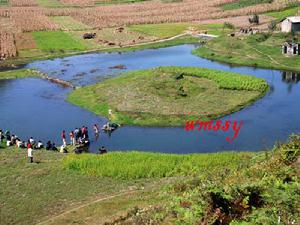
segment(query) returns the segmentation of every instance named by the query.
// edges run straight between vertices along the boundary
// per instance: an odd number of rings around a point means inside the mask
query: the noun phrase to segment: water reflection
[[[293,85],[298,83],[300,80],[300,74],[298,73],[288,71],[284,71],[283,73],[282,71],[282,81],[288,84],[288,92],[291,93],[293,88]]]

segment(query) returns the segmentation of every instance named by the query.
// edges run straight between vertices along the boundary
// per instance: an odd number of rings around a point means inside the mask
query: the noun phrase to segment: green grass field
[[[266,3],[271,3],[274,1],[272,0],[239,0],[237,1],[236,1],[232,3],[224,4],[222,7],[223,10],[231,10],[238,9],[254,5]]]
[[[201,154],[181,155],[157,153],[125,152],[112,152],[112,153],[104,155],[87,154],[78,156],[76,155],[69,155],[64,161],[65,168],[78,171],[84,174],[94,175],[102,177],[108,177],[122,179],[158,178],[180,176],[193,176],[204,172],[209,168],[217,171],[221,168],[228,166],[228,169],[236,169],[241,162],[242,161],[250,159],[254,154],[245,152],[243,153],[230,152],[211,154]]]
[[[74,19],[70,16],[56,16],[54,17],[50,17],[56,24],[60,25],[60,27],[64,30],[70,31],[79,30],[86,30],[90,29],[90,27],[82,23],[81,22]]]
[[[38,4],[39,6],[48,7],[63,7],[63,5],[58,1],[60,0],[35,0]]]
[[[8,6],[8,0],[0,0],[0,7],[3,6]]]
[[[38,49],[48,52],[55,52],[74,51],[81,51],[86,50],[86,46],[82,43],[72,38],[70,34],[60,31],[43,31],[41,32],[34,32],[32,33],[37,45]]]
[[[110,79],[95,85],[77,89],[68,95],[68,101],[74,104],[85,108],[97,114],[107,116],[109,107],[114,111],[113,121],[123,124],[143,125],[150,126],[156,125],[161,126],[183,125],[188,120],[194,119],[208,120],[221,117],[243,108],[265,94],[268,89],[268,85],[264,80],[253,77],[213,70],[197,68],[171,67],[162,67],[157,69],[129,72],[115,78]],[[174,79],[179,74],[184,74],[184,78],[179,80]]]
[[[292,38],[287,34],[282,34],[259,34],[241,38],[236,37],[220,36],[220,37],[210,41],[205,45],[193,51],[194,54],[202,57],[219,61],[232,64],[275,69],[289,70],[300,71],[300,60],[299,56],[288,57],[282,54],[282,44]]]

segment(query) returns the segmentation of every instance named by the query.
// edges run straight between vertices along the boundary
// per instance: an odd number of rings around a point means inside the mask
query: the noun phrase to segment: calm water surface
[[[300,87],[297,83],[300,77],[296,75],[285,74],[280,71],[260,69],[245,67],[233,67],[193,56],[190,52],[196,47],[192,45],[183,45],[174,47],[125,53],[111,53],[87,54],[51,60],[37,61],[27,65],[27,68],[36,68],[54,77],[70,81],[77,86],[88,85],[116,75],[124,70],[113,69],[109,68],[121,64],[126,66],[127,70],[145,69],[160,66],[190,66],[211,68],[247,74],[266,79],[271,86],[271,90],[268,95],[251,106],[229,116],[222,118],[222,120],[243,120],[244,124],[237,139],[230,143],[224,139],[228,136],[232,136],[233,132],[229,133],[213,132],[186,132],[182,127],[172,128],[156,128],[124,126],[116,131],[110,136],[102,133],[99,140],[95,141],[92,137],[91,151],[96,151],[102,144],[110,150],[135,150],[180,153],[213,152],[231,150],[242,150],[257,151],[272,146],[276,140],[285,140],[289,134],[300,132]],[[57,145],[61,144],[60,133],[63,128],[68,132],[78,126],[87,125],[90,131],[93,123],[104,124],[108,120],[85,110],[72,105],[64,101],[69,90],[43,80],[34,78],[25,79],[0,81],[0,128],[9,129],[24,139],[32,136],[45,142],[50,139],[55,141]]]

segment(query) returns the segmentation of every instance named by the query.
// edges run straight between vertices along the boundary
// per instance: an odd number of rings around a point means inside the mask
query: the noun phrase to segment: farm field
[[[34,38],[38,48],[43,51],[47,51],[68,50],[75,50],[79,51],[81,50],[85,50],[86,48],[83,43],[77,41],[72,38],[69,34],[59,31],[43,31],[39,32],[34,32],[33,35]]]
[[[20,55],[24,57],[24,51],[15,47],[15,38],[16,34],[21,33],[44,31],[55,31],[62,30],[69,32],[73,35],[72,31],[83,31],[76,35],[82,37],[83,33],[106,28],[131,26],[130,30],[135,31],[141,34],[134,38],[129,35],[130,41],[121,39],[120,43],[113,43],[118,46],[132,45],[137,43],[151,41],[153,36],[159,39],[172,36],[184,32],[188,26],[188,23],[195,22],[197,28],[197,23],[205,20],[232,17],[256,13],[261,13],[283,9],[291,2],[286,3],[279,1],[254,5],[233,10],[222,11],[221,8],[227,1],[209,1],[193,2],[193,0],[188,0],[187,3],[179,2],[172,3],[147,1],[143,3],[102,6],[95,7],[94,2],[89,0],[81,1],[72,1],[68,0],[62,1],[55,1],[39,0],[37,1],[13,1],[8,4],[9,7],[0,8],[0,20],[7,20],[14,29],[7,29],[7,26],[3,26],[0,31],[2,38],[0,44],[11,47],[1,47],[0,52],[3,58],[13,58]],[[98,39],[91,43],[92,49],[99,49],[104,44]],[[168,28],[169,26],[160,23],[181,23]],[[150,23],[155,25],[137,26],[136,25]],[[40,54],[29,54],[29,58]],[[144,34],[149,35],[149,39],[146,38]],[[216,34],[215,28],[211,30]],[[36,52],[33,48],[30,52]],[[190,11],[191,7],[196,10]],[[18,54],[20,50],[23,54]],[[69,39],[66,37],[66,43]],[[109,41],[100,39],[105,42]],[[104,37],[100,35],[100,38]],[[160,10],[155,9],[160,8]]]

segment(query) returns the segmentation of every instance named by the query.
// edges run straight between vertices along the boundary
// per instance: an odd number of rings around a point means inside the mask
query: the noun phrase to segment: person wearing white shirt
[[[30,161],[28,162],[33,163],[33,149],[30,147],[28,147],[28,157]]]

